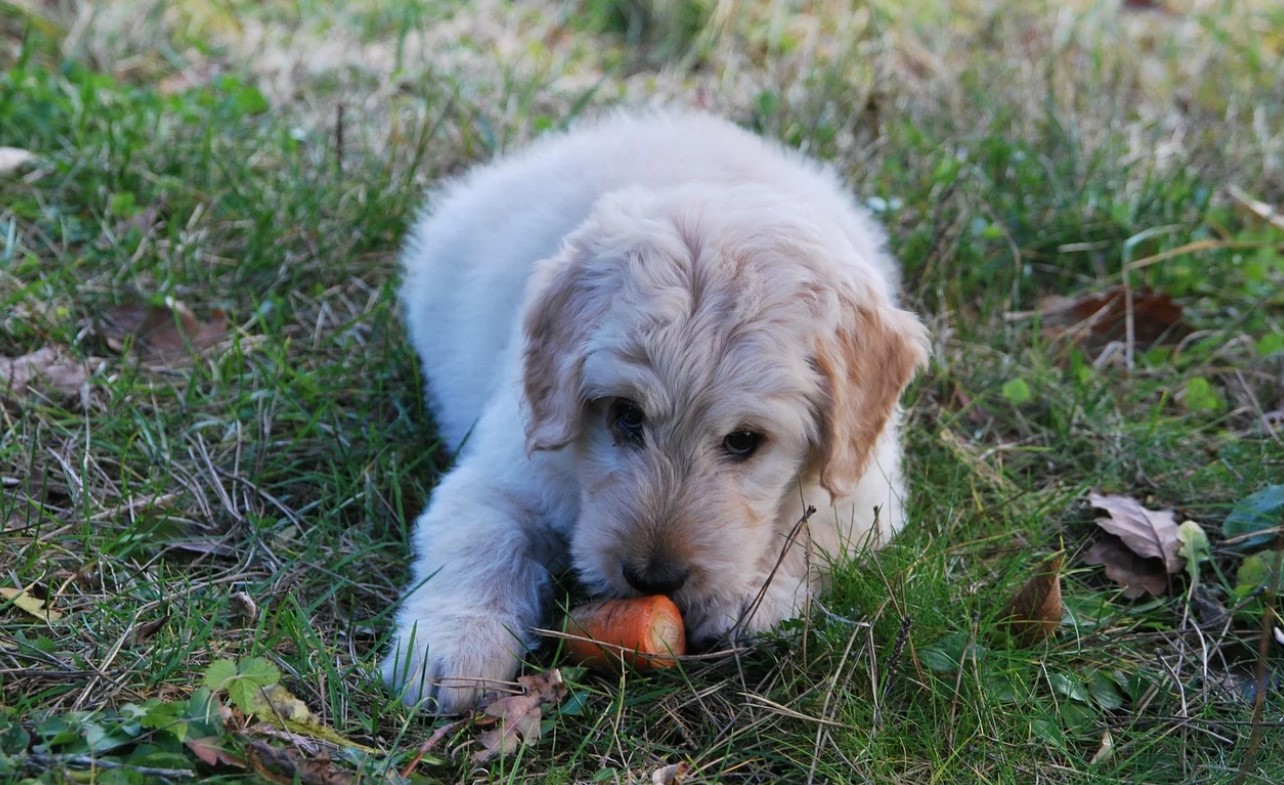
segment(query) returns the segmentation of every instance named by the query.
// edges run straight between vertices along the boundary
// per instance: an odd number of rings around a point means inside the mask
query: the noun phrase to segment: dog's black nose
[[[643,569],[639,570],[631,564],[625,563],[622,569],[624,578],[631,586],[644,594],[671,594],[682,587],[688,576],[688,570],[677,563],[653,561]]]

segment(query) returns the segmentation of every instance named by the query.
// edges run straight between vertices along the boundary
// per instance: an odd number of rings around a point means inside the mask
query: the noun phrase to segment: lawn
[[[1162,2],[594,0],[555,2],[128,0],[104,4],[0,0],[0,528],[0,781],[915,783],[1278,783],[1284,780],[1284,627],[1280,580],[1284,484],[1284,10],[1272,2]],[[406,709],[375,678],[407,569],[407,529],[450,460],[439,448],[395,304],[397,246],[431,184],[606,106],[663,102],[705,107],[830,163],[886,225],[905,271],[905,299],[933,328],[933,362],[905,396],[912,524],[878,556],[839,567],[834,587],[810,613],[752,648],[661,673],[602,676],[565,665],[553,642],[530,656],[528,674],[559,667],[567,693],[543,706],[540,737],[487,761],[484,718],[435,719]],[[1169,562],[1103,530],[1097,494],[1130,498],[1175,527]],[[1030,580],[1037,598],[1014,612],[1043,623],[1013,627],[1011,601]]]

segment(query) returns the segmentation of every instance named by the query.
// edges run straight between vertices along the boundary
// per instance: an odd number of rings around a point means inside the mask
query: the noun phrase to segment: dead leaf
[[[1089,766],[1095,766],[1110,759],[1113,755],[1114,749],[1114,741],[1109,729],[1110,728],[1106,728],[1102,735],[1099,747],[1089,762]]]
[[[29,151],[20,148],[5,146],[0,146],[0,174],[8,173],[36,160],[36,156]]]
[[[1061,622],[1063,610],[1061,587],[1061,571],[1064,555],[1059,553],[1040,564],[1011,600],[1000,615],[1000,625],[1023,647],[1031,646],[1052,636]]]
[[[1093,544],[1083,555],[1084,562],[1091,565],[1104,565],[1106,575],[1123,589],[1124,596],[1130,599],[1136,599],[1148,593],[1154,596],[1162,596],[1168,589],[1168,575],[1161,560],[1140,557],[1131,550],[1117,537],[1106,535]]]
[[[220,746],[220,736],[201,738],[189,738],[184,740],[184,745],[199,759],[211,767],[223,765],[245,768],[245,761]]]
[[[141,624],[135,627],[130,637],[130,646],[138,646],[143,644],[165,625],[169,618],[168,612],[164,612],[160,617]]]
[[[559,703],[565,696],[567,689],[559,669],[554,668],[543,672],[522,676],[517,679],[518,684],[529,694],[537,695],[543,703]]]
[[[1098,346],[1125,339],[1128,310],[1128,292],[1120,285],[1101,293],[1081,295],[1077,297],[1054,296],[1043,299],[1035,313],[1041,318],[1044,335],[1050,339],[1068,337],[1075,343]],[[1133,335],[1136,346],[1144,348],[1160,343],[1173,343],[1190,333],[1190,328],[1183,320],[1183,308],[1168,295],[1145,287],[1131,291]]]
[[[242,618],[242,624],[247,625],[257,620],[258,614],[258,610],[257,605],[251,596],[245,592],[235,592],[229,596],[230,604],[233,608]]]
[[[311,758],[305,758],[293,749],[280,749],[261,741],[251,741],[246,748],[247,759],[254,771],[265,779],[285,785],[294,782],[299,782],[305,785],[349,785],[356,781],[351,774],[335,766],[327,754]]]
[[[313,721],[313,716],[305,703],[293,695],[281,685],[277,684],[257,690],[248,712],[262,720],[286,722],[307,723]]]
[[[228,319],[222,311],[214,310],[209,320],[201,321],[183,303],[171,302],[168,307],[127,304],[110,308],[104,313],[100,328],[107,345],[116,351],[123,352],[132,349],[141,361],[148,363],[168,363],[213,346],[224,338],[228,329]]]
[[[47,601],[38,598],[30,594],[24,589],[16,589],[5,587],[0,587],[0,596],[12,602],[14,606],[34,617],[48,623],[57,621],[62,618],[62,614],[49,608]]]
[[[526,695],[513,695],[499,700],[487,707],[485,720],[479,719],[479,723],[484,721],[488,724],[498,723],[496,727],[483,733],[478,737],[483,748],[473,755],[473,763],[480,763],[515,752],[520,743],[532,744],[541,737],[540,723],[542,718],[538,697]]]
[[[681,785],[690,770],[690,764],[685,761],[664,766],[655,770],[652,774],[651,779],[652,785]]]
[[[1161,559],[1169,575],[1182,571],[1183,562],[1179,554],[1180,549],[1179,528],[1172,510],[1156,511],[1148,510],[1135,500],[1126,496],[1090,494],[1089,500],[1093,507],[1107,512],[1110,516],[1097,519],[1097,524],[1107,531],[1119,537],[1126,546],[1140,557]]]
[[[24,396],[31,388],[47,386],[57,392],[68,395],[80,391],[95,370],[101,365],[102,361],[94,358],[83,361],[75,360],[53,347],[45,347],[21,357],[13,358],[0,356],[0,392]]]
[[[357,749],[373,754],[378,752],[372,748],[347,739],[314,715],[305,703],[280,684],[275,684],[255,692],[249,713],[262,722],[293,734],[312,738],[342,747]]]
[[[491,703],[475,721],[479,726],[496,725],[478,737],[483,748],[473,755],[473,763],[483,763],[499,756],[511,754],[522,744],[532,744],[541,737],[542,704],[560,702],[567,692],[559,670],[553,669],[542,673],[519,677],[518,681],[524,690],[523,694],[504,697]]]

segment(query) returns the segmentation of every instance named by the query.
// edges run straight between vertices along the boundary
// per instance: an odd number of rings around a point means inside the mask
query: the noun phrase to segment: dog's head
[[[836,500],[852,491],[895,410],[900,394],[926,356],[925,330],[915,316],[895,307],[874,259],[862,259],[848,238],[759,186],[686,186],[668,190],[627,190],[603,199],[558,255],[538,266],[527,300],[524,370],[528,450],[573,449],[581,488],[581,511],[572,536],[573,561],[588,586],[604,595],[666,593],[674,597],[694,627],[711,628],[695,615],[724,616],[762,581],[762,565],[780,551],[782,530],[795,521],[801,488],[821,486]]]

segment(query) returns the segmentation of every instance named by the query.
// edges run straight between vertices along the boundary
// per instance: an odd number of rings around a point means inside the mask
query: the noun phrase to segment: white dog
[[[402,298],[411,339],[419,353],[441,435],[458,455],[415,525],[413,579],[397,617],[396,641],[383,664],[384,679],[406,699],[446,713],[468,708],[489,683],[513,678],[548,599],[551,574],[570,566],[596,596],[667,594],[681,607],[691,639],[700,642],[760,631],[798,612],[808,593],[822,586],[826,562],[884,542],[900,528],[904,516],[897,398],[927,355],[926,330],[915,316],[895,306],[896,265],[883,249],[884,235],[830,172],[794,153],[713,117],[694,113],[613,116],[540,141],[526,150],[473,172],[440,193],[408,242]],[[789,539],[808,504],[818,507],[803,536]]]

